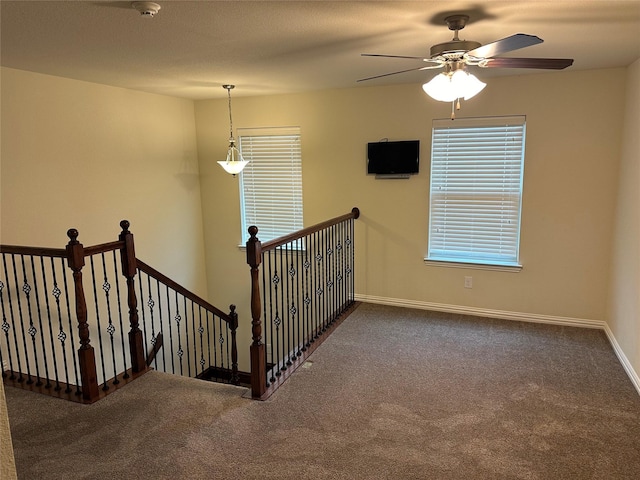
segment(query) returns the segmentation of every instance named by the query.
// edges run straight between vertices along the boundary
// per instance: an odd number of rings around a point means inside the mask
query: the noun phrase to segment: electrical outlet
[[[469,289],[473,288],[473,280],[471,276],[465,276],[464,279],[464,288],[468,288]]]

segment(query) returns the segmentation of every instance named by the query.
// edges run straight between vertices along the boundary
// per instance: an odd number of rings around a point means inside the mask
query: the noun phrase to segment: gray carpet
[[[80,405],[7,387],[6,393],[19,478],[186,479],[640,479],[640,400],[602,331],[478,318],[367,304],[362,304],[266,403],[241,398],[246,390],[151,372],[92,406]]]

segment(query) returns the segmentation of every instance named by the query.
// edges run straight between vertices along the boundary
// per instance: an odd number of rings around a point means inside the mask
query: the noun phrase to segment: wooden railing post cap
[[[360,211],[358,207],[353,207],[352,210],[352,214],[354,215],[354,219],[358,219],[360,215]]]
[[[122,220],[119,225],[122,229],[122,233],[125,234],[131,233],[129,232],[130,222],[127,220]]]
[[[248,228],[248,232],[252,238],[256,237],[258,232],[259,231],[257,226],[253,225]]]
[[[69,244],[74,245],[78,244],[79,243],[77,239],[79,235],[79,233],[77,229],[72,228],[67,231],[67,236],[68,236],[70,240]]]

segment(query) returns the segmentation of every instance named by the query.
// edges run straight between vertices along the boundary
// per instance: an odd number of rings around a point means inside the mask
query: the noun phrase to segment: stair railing
[[[238,384],[236,333],[238,322],[234,305],[228,315],[221,311],[136,258],[133,235],[129,230],[129,221],[120,222],[122,230],[117,241],[85,248],[78,240],[78,231],[72,228],[66,233],[70,239],[65,249],[1,245],[2,263],[0,267],[0,306],[2,313],[0,340],[0,362],[4,383],[90,404],[146,372],[152,362],[156,369]],[[163,346],[163,332],[167,332],[169,352]],[[74,324],[77,328],[79,348],[75,351]],[[68,276],[65,261],[72,274]]]
[[[251,270],[252,343],[250,350],[252,398],[266,399],[272,394],[350,312],[355,305],[354,294],[354,220],[359,217],[359,208],[353,208],[351,212],[268,242],[262,243],[258,238],[258,227],[252,226],[248,229],[250,237],[246,244],[247,261]]]

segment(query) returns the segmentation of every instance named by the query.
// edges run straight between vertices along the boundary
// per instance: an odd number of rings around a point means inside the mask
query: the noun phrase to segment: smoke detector
[[[150,18],[154,17],[162,7],[156,3],[147,1],[136,1],[131,4],[133,8],[135,8],[143,17]]]

